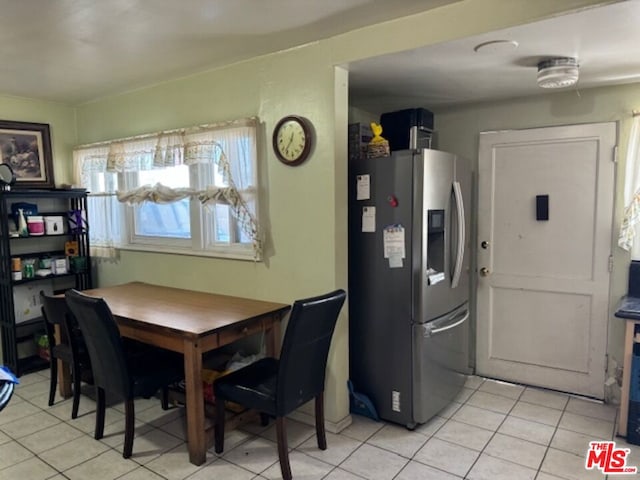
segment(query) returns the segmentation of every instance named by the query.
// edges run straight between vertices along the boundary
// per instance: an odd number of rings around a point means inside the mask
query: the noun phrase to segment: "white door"
[[[485,133],[480,134],[478,190],[477,374],[485,376],[602,398],[604,394],[614,187],[616,123],[604,123]]]

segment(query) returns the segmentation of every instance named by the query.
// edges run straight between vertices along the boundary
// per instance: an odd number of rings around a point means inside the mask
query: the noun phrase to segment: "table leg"
[[[634,339],[634,329],[636,322],[632,320],[626,320],[626,325],[624,345],[623,368],[623,374],[621,394],[621,401],[618,424],[618,435],[626,438],[627,432],[628,410],[629,405],[631,369]]]
[[[185,340],[184,345],[185,394],[186,400],[187,430],[187,437],[190,462],[195,465],[202,465],[206,459],[206,446],[205,425],[204,402],[202,379],[202,351],[197,343]]]

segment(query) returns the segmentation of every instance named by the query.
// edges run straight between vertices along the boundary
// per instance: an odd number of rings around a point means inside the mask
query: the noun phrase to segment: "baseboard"
[[[338,434],[352,423],[351,415],[348,415],[342,419],[338,422],[332,422],[325,420],[325,430],[331,433]],[[299,410],[297,410],[287,415],[287,418],[312,426],[315,426],[315,416],[304,412]]]

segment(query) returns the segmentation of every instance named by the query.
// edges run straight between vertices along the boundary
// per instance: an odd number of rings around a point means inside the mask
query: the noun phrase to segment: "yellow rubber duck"
[[[381,136],[382,130],[382,126],[374,122],[371,122],[370,126],[373,134],[374,135],[371,141],[370,140],[370,144],[375,144],[384,143],[388,141]]]

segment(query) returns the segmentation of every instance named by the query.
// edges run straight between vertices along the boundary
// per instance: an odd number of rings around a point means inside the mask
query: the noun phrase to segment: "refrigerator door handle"
[[[470,314],[468,310],[466,310],[461,318],[454,322],[438,328],[433,328],[430,324],[424,325],[424,336],[429,337],[452,329],[464,323],[468,319]],[[454,316],[453,319],[454,321],[459,316]]]
[[[465,219],[463,201],[460,183],[457,181],[453,181],[453,192],[455,200],[457,216],[457,239],[456,258],[451,283],[451,288],[456,288],[459,283],[461,275],[464,254],[465,238]]]

